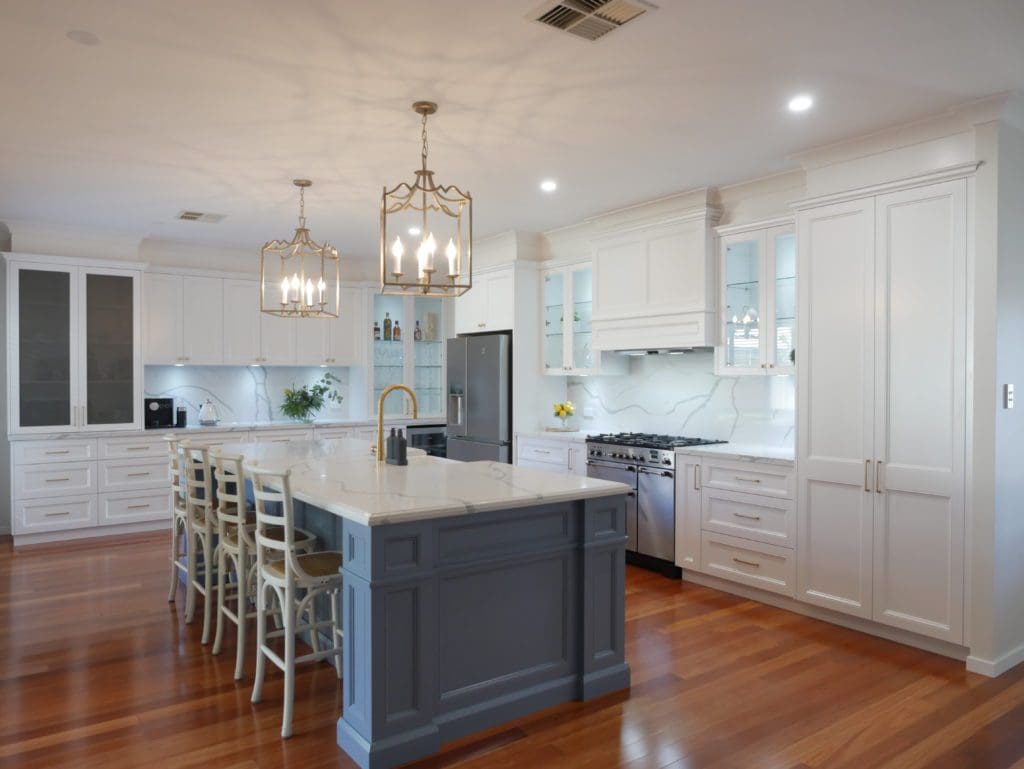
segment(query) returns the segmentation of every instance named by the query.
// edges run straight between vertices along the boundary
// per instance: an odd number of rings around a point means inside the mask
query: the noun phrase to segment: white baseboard
[[[683,570],[683,580],[716,589],[850,629],[962,661],[968,659],[969,649],[959,645],[926,637],[861,618],[849,616],[833,611],[801,602],[795,599],[689,570]],[[1024,655],[1024,647],[1019,651]]]
[[[997,677],[1024,661],[1024,643],[1017,647],[993,660],[987,660],[983,658],[969,655],[965,663],[968,671],[991,677]]]
[[[100,539],[121,534],[126,534],[165,530],[170,528],[170,520],[153,521],[98,527],[94,527],[36,534],[23,534],[14,536],[14,548],[33,545],[90,539]]]

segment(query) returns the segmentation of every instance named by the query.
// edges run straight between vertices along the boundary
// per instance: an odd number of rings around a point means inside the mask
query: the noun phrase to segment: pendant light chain
[[[421,132],[422,144],[422,149],[421,156],[424,170],[426,167],[428,152],[427,119],[428,116],[425,112],[422,116],[422,128]]]
[[[304,186],[300,186],[300,211],[299,222],[302,229],[306,229],[306,220],[304,212]]]

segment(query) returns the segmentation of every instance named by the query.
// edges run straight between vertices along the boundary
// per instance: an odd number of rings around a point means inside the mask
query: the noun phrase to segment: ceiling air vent
[[[185,221],[194,221],[206,223],[218,223],[224,219],[226,215],[199,212],[187,210],[183,210],[178,214],[177,219]]]
[[[529,16],[534,20],[592,42],[656,7],[639,0],[560,0],[554,4],[547,3]]]

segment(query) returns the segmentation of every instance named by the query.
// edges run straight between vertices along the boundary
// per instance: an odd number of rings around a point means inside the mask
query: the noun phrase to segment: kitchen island
[[[625,485],[492,462],[463,463],[427,456],[411,456],[403,468],[376,462],[366,442],[344,441],[225,445],[223,449],[269,467],[290,467],[297,524],[319,535],[322,547],[343,551],[343,711],[337,725],[337,742],[363,769],[386,769],[436,753],[443,743],[562,702],[589,699],[629,687],[630,675],[624,656]]]

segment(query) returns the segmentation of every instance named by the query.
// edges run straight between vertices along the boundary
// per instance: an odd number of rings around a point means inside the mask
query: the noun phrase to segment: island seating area
[[[268,661],[284,673],[282,737],[292,737],[296,663],[323,660],[335,663],[343,692],[337,727],[337,743],[362,769],[387,769],[436,753],[444,743],[571,700],[589,700],[630,687],[630,671],[625,659],[625,485],[492,462],[461,463],[414,452],[404,467],[379,462],[369,442],[349,439],[217,445],[211,452],[199,441],[167,435],[175,494],[186,508],[173,514],[189,523],[182,554],[174,531],[172,580],[186,562],[184,621],[190,623],[202,602],[202,644],[208,644],[215,624],[214,655],[222,650],[225,616],[234,622],[238,640],[236,674],[245,670],[245,624],[255,614],[259,634],[253,703],[261,703]],[[245,522],[255,497],[256,524]],[[283,639],[283,652],[268,641],[269,635]],[[299,635],[312,648],[295,651]],[[234,612],[225,604],[230,589]]]

